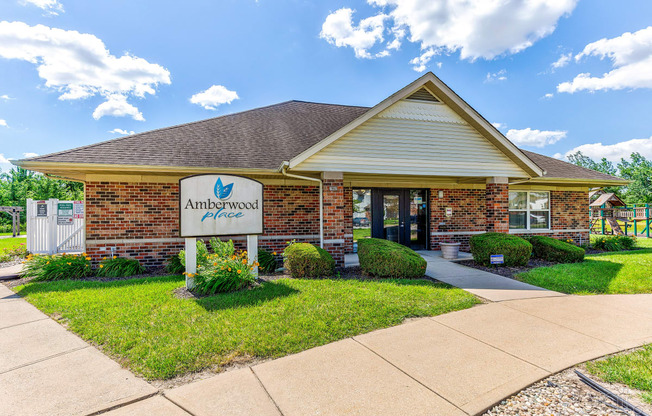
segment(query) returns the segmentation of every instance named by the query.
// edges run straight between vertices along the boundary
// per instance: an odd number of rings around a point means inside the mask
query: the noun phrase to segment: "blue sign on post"
[[[501,254],[497,254],[499,255],[490,255],[490,263],[493,264],[504,264],[504,256]]]

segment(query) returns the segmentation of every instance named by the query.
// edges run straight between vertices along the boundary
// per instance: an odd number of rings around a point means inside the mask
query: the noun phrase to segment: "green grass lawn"
[[[45,313],[55,316],[83,338],[100,346],[109,354],[135,372],[149,379],[166,379],[207,368],[216,369],[244,359],[278,357],[377,329],[396,325],[410,317],[431,316],[470,307],[479,302],[477,298],[459,289],[425,280],[401,280],[283,279],[264,283],[255,289],[197,299],[178,299],[172,294],[175,289],[183,286],[185,280],[178,276],[104,282],[72,281],[33,283],[19,288],[18,293]]]
[[[357,241],[364,238],[369,238],[371,235],[371,229],[369,228],[361,228],[359,229],[353,229],[353,241]]]
[[[584,263],[560,264],[554,266],[537,268],[517,275],[517,279],[530,284],[552,290],[565,293],[586,295],[591,294],[619,294],[652,293],[652,249],[647,249],[633,251],[605,253],[586,256]],[[649,240],[644,242],[639,241],[640,245],[650,246]]]
[[[23,244],[27,243],[26,242],[26,238],[24,237],[18,237],[14,238],[4,238],[0,239],[0,251],[7,248],[11,248],[22,243]]]
[[[613,383],[620,383],[641,391],[643,400],[652,404],[652,343],[639,350],[629,353],[610,357],[606,359],[587,363],[587,369],[590,373],[599,377],[606,382]]]

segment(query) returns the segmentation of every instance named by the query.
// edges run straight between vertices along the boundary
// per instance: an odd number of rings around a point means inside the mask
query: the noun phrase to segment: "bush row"
[[[634,238],[628,236],[620,235],[614,235],[612,236],[600,236],[596,237],[592,243],[593,248],[600,250],[611,251],[631,250],[634,246],[636,242]]]
[[[361,269],[365,272],[376,277],[403,278],[418,278],[423,276],[426,270],[427,264],[426,260],[413,250],[407,247],[397,243],[382,239],[369,238],[367,239],[362,239],[358,241],[358,256]]]
[[[473,236],[470,240],[471,252],[475,262],[485,266],[490,266],[490,255],[503,254],[504,266],[526,266],[531,257],[549,261],[564,263],[580,262],[584,260],[585,250],[572,244],[546,236],[533,236],[526,239],[514,235],[499,233],[486,233]]]

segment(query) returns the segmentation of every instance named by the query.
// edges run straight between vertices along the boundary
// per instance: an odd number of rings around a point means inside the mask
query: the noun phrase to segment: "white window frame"
[[[515,192],[519,192],[526,193],[526,209],[512,209],[508,207],[508,217],[510,212],[526,212],[526,228],[509,228],[509,233],[528,232],[545,232],[551,230],[551,191],[541,190],[528,191],[524,190],[510,190],[509,193]],[[539,228],[531,229],[530,218],[530,211],[548,211],[548,228]],[[548,209],[530,209],[530,193],[542,193],[544,192],[548,194]]]

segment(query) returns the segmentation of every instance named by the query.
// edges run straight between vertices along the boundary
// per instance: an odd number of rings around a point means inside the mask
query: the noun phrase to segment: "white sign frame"
[[[225,174],[211,174],[190,175],[179,180],[179,236],[183,238],[193,238],[219,236],[262,235],[264,231],[264,185],[259,181],[239,175]],[[219,223],[214,215],[236,215],[243,211],[226,211],[222,213],[222,209],[226,209],[231,204],[239,204],[249,208],[254,219],[252,225],[244,224],[241,229],[229,218],[221,217],[222,222],[228,222],[221,231],[218,227]],[[205,211],[204,217],[210,214],[211,216],[198,221],[202,224],[204,220],[214,221],[215,226],[210,230],[208,225],[202,227],[196,224],[199,216],[190,216],[186,210],[189,205],[193,211]],[[219,198],[213,188],[217,188],[216,183],[219,178],[224,187],[233,186],[229,195],[223,200]],[[239,188],[245,186],[245,192],[256,192],[253,196],[247,195],[243,197],[241,192],[235,194]],[[191,187],[203,185],[204,189],[200,195]],[[239,200],[231,200],[232,196],[243,198]],[[195,208],[199,204],[207,208]],[[209,184],[211,191],[204,190]],[[253,210],[254,202],[257,208]]]
[[[258,235],[264,234],[264,185],[259,181],[239,175],[211,173],[187,176],[179,180],[179,236],[184,238],[186,255],[186,289],[192,289],[195,285],[194,280],[191,276],[197,272],[196,254],[196,241],[198,237],[228,236],[247,235],[247,248],[249,264],[253,267],[254,275],[258,277],[258,269],[256,265],[258,248]],[[259,192],[259,200],[259,205],[256,209],[260,214],[256,225],[240,232],[238,230],[234,231],[220,232],[215,230],[205,233],[184,232],[182,211],[188,203],[188,194],[194,195],[182,186],[183,180],[201,181],[200,185],[205,186],[212,181],[216,181],[213,192],[218,201],[222,201],[218,196],[217,179],[221,180],[222,187],[229,186],[229,180],[232,187],[230,191],[232,194],[234,185],[238,181],[240,187],[243,183],[253,186],[254,191]],[[206,201],[207,205],[206,210],[211,210],[210,202]],[[229,199],[232,195],[227,195],[224,200]],[[251,197],[247,202],[252,203]],[[201,199],[195,200],[204,203]],[[242,201],[234,201],[238,203]]]

